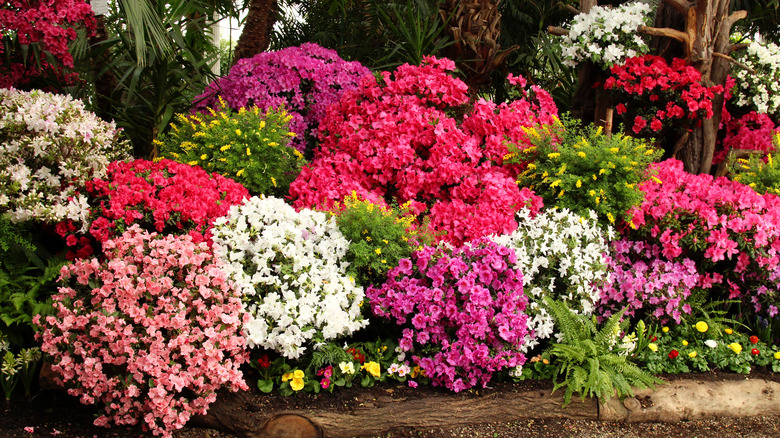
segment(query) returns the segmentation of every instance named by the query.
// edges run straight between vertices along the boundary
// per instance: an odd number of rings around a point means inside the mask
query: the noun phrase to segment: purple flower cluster
[[[444,386],[456,392],[473,387],[479,383],[486,387],[494,372],[523,365],[526,359],[520,350],[532,334],[528,332],[525,310],[528,301],[523,292],[523,280],[521,272],[513,267],[516,261],[514,251],[490,241],[480,240],[456,249],[448,247],[426,247],[414,253],[411,259],[402,259],[397,267],[388,272],[388,281],[379,289],[371,287],[367,292],[375,315],[396,320],[399,325],[405,325],[399,344],[402,352],[412,352],[414,361],[435,386]]]
[[[257,106],[263,109],[284,106],[292,117],[289,129],[298,136],[291,141],[291,145],[303,153],[309,141],[313,142],[317,139],[319,122],[325,115],[327,107],[336,102],[345,91],[356,88],[361,77],[371,72],[357,61],[349,62],[342,60],[335,51],[323,48],[313,43],[306,43],[298,47],[290,47],[274,52],[263,52],[253,57],[240,60],[230,71],[228,75],[211,83],[202,95],[195,98],[195,110],[218,106],[220,95],[231,109],[237,110],[243,107]]]

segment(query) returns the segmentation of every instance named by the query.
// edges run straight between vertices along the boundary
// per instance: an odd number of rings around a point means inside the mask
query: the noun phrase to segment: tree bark
[[[251,57],[266,50],[270,43],[270,37],[276,22],[277,4],[277,0],[250,0],[247,15],[242,32],[235,49],[232,64],[235,64],[238,60]]]

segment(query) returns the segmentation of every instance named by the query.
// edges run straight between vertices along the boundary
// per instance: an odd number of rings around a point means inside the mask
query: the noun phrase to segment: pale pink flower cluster
[[[53,371],[59,375],[55,381],[69,387],[69,394],[80,397],[83,404],[103,403],[105,412],[94,421],[98,426],[137,424],[139,420],[156,435],[171,436],[171,431],[183,427],[192,414],[204,414],[216,397],[216,391],[224,387],[234,391],[248,389],[239,366],[248,360],[244,340],[239,331],[246,317],[233,284],[215,261],[206,243],[194,243],[190,236],[164,236],[143,231],[136,224],[120,237],[104,242],[105,260],[91,259],[77,260],[62,268],[60,280],[64,285],[54,297],[55,316],[35,317],[42,330],[38,335],[43,351],[54,358]]]

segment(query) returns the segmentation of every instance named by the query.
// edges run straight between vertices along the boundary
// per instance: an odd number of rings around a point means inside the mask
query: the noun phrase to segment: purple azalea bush
[[[431,247],[427,246],[413,254],[411,259],[403,259],[388,274],[388,281],[380,288],[370,287],[367,292],[374,315],[394,320],[405,327],[399,343],[402,353],[412,353],[412,359],[431,380],[434,386],[444,386],[456,392],[470,388],[480,383],[485,387],[495,371],[522,366],[526,359],[521,349],[534,335],[527,330],[527,316],[525,312],[528,300],[523,291],[523,278],[521,272],[514,268],[516,257],[514,251],[488,240],[479,240],[455,249],[448,246]]]
[[[201,95],[195,98],[195,110],[203,110],[209,107],[217,108],[220,95],[231,109],[238,110],[243,107],[257,106],[263,109],[284,106],[291,117],[290,130],[297,135],[289,144],[301,152],[311,148],[318,135],[318,126],[328,107],[339,100],[342,93],[357,87],[360,78],[371,72],[357,61],[349,62],[340,58],[336,51],[323,48],[313,43],[306,43],[297,47],[289,47],[278,51],[260,53],[253,57],[239,60],[227,75],[212,82]]]

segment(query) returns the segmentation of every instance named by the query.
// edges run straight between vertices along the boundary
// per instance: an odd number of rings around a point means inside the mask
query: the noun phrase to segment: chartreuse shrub
[[[548,350],[554,369],[554,391],[564,387],[564,406],[568,404],[575,393],[579,393],[584,401],[586,396],[604,398],[609,398],[615,395],[621,398],[634,395],[632,388],[653,388],[662,381],[641,369],[628,357],[637,347],[637,340],[644,338],[644,324],[637,325],[637,331],[628,335],[628,320],[622,320],[625,311],[619,312],[608,319],[599,327],[595,316],[590,317],[575,313],[564,303],[545,297],[544,303],[562,333],[562,340],[552,345]]]
[[[757,155],[752,155],[747,159],[739,159],[730,165],[730,171],[733,180],[749,186],[760,194],[771,193],[769,194],[780,195],[780,165],[771,152],[763,158]],[[780,149],[780,131],[774,137],[775,148]]]
[[[251,194],[282,197],[287,195],[290,183],[296,178],[304,156],[289,145],[291,138],[295,137],[295,133],[289,131],[288,126],[291,116],[283,109],[240,108],[236,111],[230,110],[221,98],[216,109],[208,108],[206,112],[189,116],[178,114],[178,123],[172,124],[170,132],[154,142],[162,156],[178,162],[201,167],[209,172],[215,172],[243,184]]]
[[[334,216],[341,232],[350,243],[345,259],[349,264],[349,271],[359,286],[366,287],[373,285],[380,286],[385,282],[387,272],[398,264],[401,259],[411,257],[412,252],[422,245],[432,243],[432,237],[421,227],[415,225],[415,216],[408,211],[408,207],[394,208],[378,205],[361,199],[354,193],[335,206]]]
[[[602,225],[614,224],[625,217],[626,211],[642,202],[643,194],[637,185],[647,179],[647,168],[661,153],[642,141],[618,133],[609,136],[594,126],[580,127],[577,122],[567,118],[563,118],[559,121],[547,126],[524,128],[533,147],[527,148],[509,146],[511,153],[506,157],[509,163],[528,163],[526,170],[518,176],[518,185],[534,189],[535,193],[543,198],[545,205],[566,208],[582,216],[588,216],[589,209],[596,213]]]
[[[30,397],[34,379],[37,375],[37,368],[42,357],[41,349],[37,347],[24,348],[15,354],[10,344],[2,332],[0,332],[0,388],[6,400],[10,400],[20,381],[22,383],[25,396]]]

